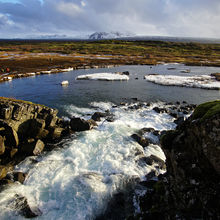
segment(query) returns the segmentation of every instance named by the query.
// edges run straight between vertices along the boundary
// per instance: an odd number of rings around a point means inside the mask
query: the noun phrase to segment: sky
[[[83,36],[98,31],[103,31],[107,32],[114,31],[118,31],[124,33],[131,33],[136,35],[157,36],[190,37],[220,38],[220,0],[0,0],[0,38],[24,38],[43,35],[65,35],[70,37]]]

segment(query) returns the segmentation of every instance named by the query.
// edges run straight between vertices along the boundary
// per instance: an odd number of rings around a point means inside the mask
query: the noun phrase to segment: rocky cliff
[[[58,117],[57,116],[58,111],[54,109],[38,104],[25,101],[12,99],[8,98],[0,97],[0,183],[2,183],[8,172],[12,170],[14,165],[22,160],[27,156],[40,154],[45,148],[49,149],[52,145],[50,144],[59,140],[66,135],[68,135],[72,132],[92,129],[97,124],[92,120],[87,121],[79,118],[72,118],[71,121],[65,121]]]
[[[49,108],[45,106],[24,101],[0,97],[0,166],[0,179],[4,178],[8,170],[17,162],[29,155],[37,155],[41,153],[44,149],[46,143],[51,142],[60,138],[68,132],[68,128],[64,126],[63,120],[57,117],[57,110]]]
[[[161,139],[161,144],[166,156],[167,173],[163,175],[159,176],[159,181],[149,184],[150,180],[146,181],[145,185],[151,185],[147,192],[140,200],[141,214],[134,218],[161,219],[220,219],[220,101],[216,101],[203,104],[197,107],[191,117],[177,128],[177,130],[167,132]]]

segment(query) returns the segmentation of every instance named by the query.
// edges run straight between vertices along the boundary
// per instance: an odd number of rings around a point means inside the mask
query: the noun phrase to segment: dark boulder
[[[33,139],[28,139],[26,143],[23,143],[20,150],[27,155],[39,155],[43,150],[45,145],[43,141],[40,140],[40,139],[36,141]]]
[[[18,146],[19,142],[18,134],[17,133],[8,123],[0,119],[0,135],[5,137],[5,142],[4,142],[6,146],[10,147],[14,146]]]
[[[8,173],[6,177],[6,178],[14,182],[17,181],[21,183],[22,184],[23,184],[26,178],[27,174],[28,173],[19,172],[15,171],[11,173]]]
[[[7,119],[11,118],[12,113],[13,109],[13,106],[11,106],[8,104],[3,104],[2,106],[1,104],[0,113],[0,119]]]
[[[86,120],[79,118],[72,118],[70,122],[70,126],[72,131],[77,131],[75,132],[90,130],[94,127],[94,122],[93,124],[94,119],[93,121]]]
[[[137,162],[139,163],[137,164],[143,165],[147,164],[147,165],[151,166],[155,164],[156,164],[157,167],[161,169],[164,169],[165,171],[166,167],[165,162],[161,159],[158,157],[154,155],[150,155],[149,157],[145,157],[145,156],[139,158]]]
[[[26,178],[27,174],[22,172],[13,172],[14,180],[15,181],[17,181],[21,183],[22,184],[23,184]]]
[[[144,138],[141,136],[137,134],[134,134],[130,136],[144,148],[148,146],[149,144],[149,140],[145,138]]]
[[[137,132],[141,135],[145,134],[143,133],[152,132],[152,133],[156,130],[154,128],[143,128],[141,129]]]
[[[101,121],[102,116],[103,117],[105,117],[109,114],[105,112],[106,113],[100,112],[96,112],[92,115],[91,119],[93,119],[95,121]]]
[[[177,113],[172,111],[172,112],[169,113],[169,115],[175,118],[179,117],[178,116],[178,114]]]
[[[157,165],[158,163],[159,168],[162,169],[166,169],[166,165],[164,161],[158,157],[154,155],[152,155],[146,158],[146,162],[148,165],[152,165],[156,163]]]
[[[186,119],[182,116],[180,117],[178,117],[175,121],[174,119],[174,123],[178,125],[179,127],[185,120]]]
[[[124,75],[130,75],[129,71],[125,71],[121,73]]]
[[[110,122],[114,122],[115,121],[115,117],[113,115],[109,115],[111,116],[106,117],[106,121]]]
[[[138,101],[138,98],[135,97],[130,99],[134,100],[132,101]]]
[[[164,113],[168,111],[164,108],[154,107],[153,110],[158,113]]]

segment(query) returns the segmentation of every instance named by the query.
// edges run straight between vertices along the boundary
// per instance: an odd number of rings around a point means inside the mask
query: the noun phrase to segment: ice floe
[[[70,83],[66,80],[67,81],[62,81],[61,84],[63,86],[65,86],[69,84]]]
[[[81,75],[75,78],[78,80],[95,80],[112,81],[125,81],[129,80],[129,77],[127,75],[123,75],[112,73],[95,73],[93,74]]]
[[[191,76],[185,76],[165,75],[158,75],[154,74],[156,75],[146,75],[145,78],[146,80],[157,84],[169,86],[175,86],[188,87],[197,88],[208,89],[219,90],[220,88],[220,82],[219,82],[214,79],[216,78],[209,75]]]

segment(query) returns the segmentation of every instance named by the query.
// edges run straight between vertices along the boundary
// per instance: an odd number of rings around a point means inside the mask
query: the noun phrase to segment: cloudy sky
[[[0,38],[26,37],[30,36],[59,34],[60,35],[75,36],[92,33],[98,31],[112,31],[129,32],[138,35],[161,36],[174,36],[197,37],[209,37],[220,38],[220,0],[0,0]]]

